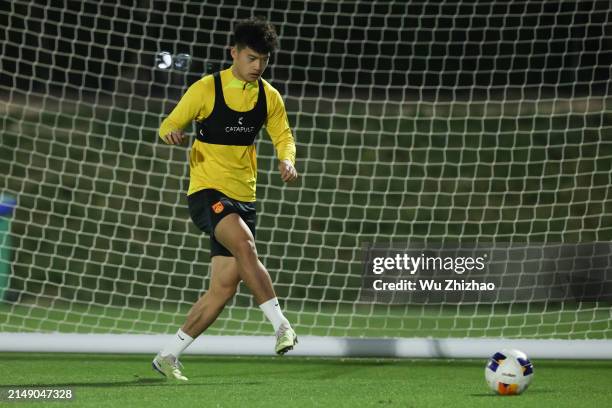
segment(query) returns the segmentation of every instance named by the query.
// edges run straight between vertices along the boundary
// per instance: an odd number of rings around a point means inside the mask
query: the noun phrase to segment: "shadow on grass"
[[[448,365],[453,360],[441,359],[405,359],[370,357],[353,357],[349,358],[337,357],[318,357],[286,356],[282,357],[274,356],[219,356],[191,355],[187,354],[180,357],[182,362],[187,361],[193,362],[204,361],[208,363],[221,363],[244,362],[277,365],[275,364],[290,364],[332,366],[391,366],[401,364],[416,366],[425,366]],[[81,361],[85,359],[90,362],[94,361],[125,362],[137,362],[148,361],[152,359],[153,353],[149,354],[99,354],[77,353],[26,353],[22,352],[12,353],[0,353],[3,362],[14,361],[51,361],[56,360],[60,362],[73,361]],[[466,364],[483,365],[486,363],[473,360],[462,360]]]
[[[442,367],[456,365],[459,360],[462,367],[484,367],[487,359],[408,359],[365,357],[353,357],[349,358],[335,357],[318,357],[286,356],[281,358],[276,356],[217,356],[195,355],[182,355],[181,362],[216,364],[249,363],[263,365],[279,366],[296,364],[303,365],[338,367],[366,367],[389,366],[428,367]],[[121,362],[136,363],[149,362],[153,354],[117,354],[57,353],[14,353],[2,352],[0,357],[3,362],[44,361],[49,362],[55,360],[62,363],[69,361],[81,361],[86,360],[90,362]],[[600,369],[612,370],[612,360],[546,360],[534,360],[536,369],[561,368]]]
[[[500,396],[491,392],[489,393],[481,393],[469,394],[469,396],[474,397],[483,397],[508,398],[520,398],[522,395],[510,395]],[[548,389],[538,389],[532,390],[530,389],[524,392],[529,395],[536,394],[552,394],[559,392],[554,390]]]
[[[212,385],[216,386],[231,385],[236,385],[236,383],[212,383],[208,384],[199,382],[183,382],[171,381],[161,378],[137,378],[130,381],[88,382],[44,383],[28,384],[4,384],[0,385],[0,389],[22,388],[50,388],[71,389],[81,387],[108,388],[136,386],[136,387],[165,386],[179,385],[182,386],[201,386]],[[260,385],[261,382],[252,381],[250,382],[240,382],[239,385]]]

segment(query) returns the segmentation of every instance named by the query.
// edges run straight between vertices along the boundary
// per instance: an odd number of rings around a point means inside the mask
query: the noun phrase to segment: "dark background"
[[[609,1],[455,1],[357,2],[247,1],[238,0],[194,2],[142,1],[120,2],[104,0],[95,2],[69,1],[27,2],[1,2],[0,25],[5,27],[0,85],[44,92],[57,85],[68,91],[113,92],[127,85],[122,81],[137,78],[143,82],[164,74],[153,70],[153,55],[158,51],[182,52],[192,54],[195,62],[188,82],[194,81],[209,68],[227,64],[232,25],[236,19],[261,14],[277,25],[281,38],[280,49],[274,56],[267,75],[284,94],[316,96],[356,93],[361,98],[380,97],[406,98],[410,95],[483,96],[520,89],[542,94],[587,95],[608,94],[612,53],[611,7]],[[132,91],[145,96],[159,91],[156,79],[152,85],[133,85]]]
[[[187,148],[162,145],[157,135],[158,125],[190,84],[206,72],[229,65],[230,30],[234,20],[260,13],[278,25],[281,45],[264,76],[283,94],[296,139],[299,183],[286,186],[279,180],[273,146],[263,131],[258,144],[258,252],[269,269],[279,295],[316,320],[322,309],[352,308],[360,294],[361,246],[364,242],[587,242],[612,240],[612,109],[610,72],[612,42],[610,1],[443,1],[369,2],[235,1],[196,2],[0,1],[0,104],[0,191],[18,198],[11,231],[13,246],[11,299],[22,302],[69,302],[71,308],[109,305],[160,308],[160,301],[186,307],[206,288],[209,243],[190,222],[184,197],[188,181]],[[192,54],[195,61],[189,74],[155,69],[154,54],[160,51]],[[248,306],[252,299],[244,289],[235,304]]]

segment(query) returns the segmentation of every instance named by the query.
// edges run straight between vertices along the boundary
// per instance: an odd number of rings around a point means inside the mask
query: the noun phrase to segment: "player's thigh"
[[[235,289],[241,280],[239,271],[239,267],[234,257],[220,256],[214,256],[211,261],[211,288],[227,290],[231,289]]]
[[[214,232],[216,239],[235,256],[244,250],[251,250],[255,251],[255,241],[252,233],[245,221],[236,213],[231,213],[224,217],[216,226]]]

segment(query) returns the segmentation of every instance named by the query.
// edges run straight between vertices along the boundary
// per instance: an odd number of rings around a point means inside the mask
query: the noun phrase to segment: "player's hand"
[[[298,176],[297,172],[291,161],[287,160],[282,160],[279,164],[279,169],[282,180],[286,183],[296,180]]]
[[[174,130],[176,131],[172,131],[164,136],[163,139],[167,144],[170,144],[177,145],[182,143],[184,136],[184,132],[181,130]]]

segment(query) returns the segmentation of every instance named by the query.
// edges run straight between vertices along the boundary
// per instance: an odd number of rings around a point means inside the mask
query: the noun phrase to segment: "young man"
[[[197,134],[190,153],[190,179],[188,202],[191,218],[197,227],[210,235],[211,249],[211,280],[209,289],[192,307],[184,324],[173,338],[153,359],[153,368],[167,377],[185,381],[178,358],[186,347],[215,321],[225,305],[234,295],[240,280],[245,282],[260,307],[273,326],[276,336],[275,352],[281,355],[292,349],[297,342],[297,336],[282,312],[267,271],[258,258],[255,245],[256,156],[254,141],[264,123],[274,144],[279,160],[280,176],[285,183],[297,179],[295,164],[295,145],[282,99],[277,90],[261,78],[269,60],[270,54],[277,47],[277,38],[274,27],[263,19],[252,18],[236,24],[234,32],[234,44],[231,48],[233,64],[230,68],[204,77],[192,85],[169,116],[162,122],[159,132],[161,138],[168,144],[180,144],[184,136],[182,129],[194,120],[197,124]]]

